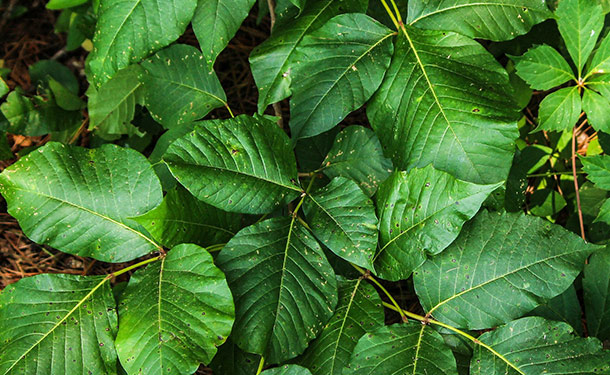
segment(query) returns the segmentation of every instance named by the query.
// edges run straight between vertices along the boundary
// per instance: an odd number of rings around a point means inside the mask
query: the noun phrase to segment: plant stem
[[[572,171],[573,175],[577,206],[579,222],[580,226],[581,236],[584,241],[586,241],[584,226],[583,218],[580,199],[579,188],[577,176],[576,165],[576,138],[577,128],[574,126],[572,134]]]
[[[561,172],[550,172],[535,174],[528,174],[527,176],[528,178],[533,177],[549,177],[559,175],[571,175],[575,172],[571,171],[565,171]],[[582,171],[577,171],[576,174],[583,174],[586,172]]]
[[[228,103],[225,103],[225,107],[226,107],[232,119],[233,118],[235,117]]]
[[[400,30],[400,25],[403,23],[399,23],[396,18],[389,6],[385,0],[381,0],[382,4],[384,7],[387,13],[391,19],[397,30]]]
[[[396,0],[390,0],[394,9],[395,14],[398,21],[399,25],[403,25],[403,21],[398,7],[395,1]]]
[[[219,244],[215,244],[210,246],[205,249],[210,253],[222,250],[226,244],[227,243],[221,243]]]
[[[114,277],[116,277],[132,270],[156,261],[164,257],[164,255],[160,255],[140,262],[127,267],[115,272],[111,273],[106,276],[105,280],[108,280]]]
[[[265,360],[265,359],[262,355],[261,357],[258,368],[256,374],[257,375],[259,375],[262,371],[264,366]]]
[[[361,273],[363,278],[367,279],[374,283],[390,300],[394,306],[394,310],[398,312],[401,316],[403,322],[408,322],[408,318],[404,311],[400,308],[398,304],[394,298],[381,284],[378,280],[371,275],[369,271],[367,271],[356,265],[352,263],[349,263],[357,270]]]

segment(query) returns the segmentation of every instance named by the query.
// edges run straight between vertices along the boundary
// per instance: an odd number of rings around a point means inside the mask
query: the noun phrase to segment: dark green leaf
[[[172,247],[182,243],[192,243],[202,246],[207,246],[226,242],[240,229],[241,215],[225,212],[198,200],[181,186],[168,192],[160,205],[147,213],[132,219],[139,223],[160,243],[167,247]]]
[[[520,374],[529,375],[552,374],[607,374],[610,369],[610,353],[602,351],[601,343],[593,338],[582,339],[572,334],[572,329],[567,323],[553,322],[537,317],[529,317],[514,321],[494,331],[488,332],[480,336],[479,340],[490,346],[502,356],[504,360],[499,358],[488,350],[480,346],[476,346],[471,365],[471,375],[515,375]]]
[[[583,268],[586,258],[601,246],[587,244],[575,234],[542,219],[520,214],[482,212],[465,226],[457,240],[441,254],[430,259],[414,274],[415,289],[425,310],[437,319],[454,326],[472,329],[486,329],[509,321],[524,314],[541,304],[547,299],[553,298],[566,290]]]
[[[391,160],[384,157],[382,149],[378,139],[374,132],[361,126],[350,126],[341,131],[337,136],[331,149],[323,162],[324,173],[331,178],[339,176],[349,178],[357,182],[362,190],[370,196],[374,194],[380,183],[384,181],[389,175],[393,169]]]
[[[79,90],[79,84],[77,79],[69,68],[59,62],[52,60],[41,60],[27,68],[29,69],[30,79],[33,84],[42,86],[43,88],[47,88],[50,79],[53,79],[67,88],[71,92],[74,94],[78,94]]]
[[[296,365],[284,365],[279,367],[267,370],[261,373],[264,375],[311,375],[311,372],[307,369],[303,367]]]
[[[236,309],[236,319],[232,336],[236,344],[245,351],[263,355],[268,363],[279,363],[301,354],[311,340],[315,338],[332,315],[337,302],[337,287],[334,273],[322,250],[309,231],[293,219],[281,217],[266,220],[243,229],[225,246],[216,259],[218,265],[225,273],[235,301]]]
[[[313,137],[299,139],[296,143],[295,150],[299,171],[308,172],[319,169],[322,165],[322,163],[333,146],[335,138],[340,130],[338,126],[329,131]]]
[[[598,155],[598,156],[583,158],[581,156],[580,161],[582,162],[584,171],[588,174],[588,179],[594,183],[596,187],[607,190],[610,190],[610,155]]]
[[[194,131],[175,141],[168,149],[164,157],[172,174],[197,198],[226,211],[256,214],[267,213],[297,197],[301,191],[295,184],[297,177],[296,164],[289,139],[275,123],[262,117],[251,117],[243,115],[230,120],[213,120],[200,123]]]
[[[507,92],[511,92],[507,73],[481,45],[470,39],[457,34],[423,30],[407,26],[405,32],[400,34],[391,65],[380,88],[367,107],[367,114],[387,156],[391,157],[396,168],[406,170],[416,167],[422,167],[431,163],[438,169],[450,173],[461,180],[482,184],[494,183],[506,179],[514,151],[514,141],[518,136],[515,118],[516,108],[507,97]]]
[[[161,203],[162,195],[160,184],[147,160],[135,151],[107,144],[100,148],[91,150],[52,142],[27,155],[0,174],[0,190],[8,203],[8,212],[17,219],[26,235],[34,241],[47,244],[65,252],[109,262],[122,262],[131,260],[158,249],[158,245],[147,236],[139,224],[127,218],[143,214]]]
[[[310,369],[313,375],[342,375],[343,367],[347,364],[353,350],[361,336],[374,330],[384,325],[384,313],[381,301],[375,289],[362,279],[339,282],[339,302],[333,316],[316,340],[312,342],[298,363]]]
[[[260,358],[259,355],[244,352],[234,344],[231,335],[223,345],[219,347],[217,353],[209,366],[213,371],[215,375],[251,375],[256,373]]]
[[[441,335],[426,325],[420,324],[393,324],[395,325],[381,327],[371,333],[366,334],[361,337],[353,352],[347,367],[342,374],[347,375],[409,374],[417,375],[456,375],[457,371],[455,359],[449,347],[445,344]]]
[[[549,320],[562,321],[570,324],[575,331],[580,335],[583,334],[582,311],[575,287],[572,285],[564,292],[534,309],[529,315],[540,316]]]
[[[587,325],[589,334],[602,340],[606,340],[610,339],[610,254],[607,248],[598,252],[592,256],[589,262],[585,267],[583,282],[585,308]]]
[[[117,352],[122,365],[129,374],[159,375],[168,373],[190,375],[196,371],[200,363],[209,363],[215,354],[218,346],[224,342],[231,331],[234,315],[234,308],[231,294],[224,275],[214,264],[211,255],[202,248],[192,244],[183,244],[174,248],[162,259],[133,274],[119,302],[119,329],[116,340]]]
[[[297,48],[295,71],[291,86],[293,94],[290,104],[291,108],[290,128],[292,137],[296,139],[314,136],[333,128],[351,112],[360,107],[370,98],[380,85],[386,70],[389,65],[393,47],[391,38],[393,34],[391,30],[364,14],[355,13],[341,15],[334,17],[318,29],[305,36]]]
[[[325,187],[308,196],[304,205],[304,209],[314,235],[326,246],[338,256],[359,266],[369,269],[373,269],[373,258],[375,254],[377,243],[377,225],[378,221],[375,215],[375,208],[372,202],[362,191],[355,182],[341,177],[336,177]]]
[[[0,373],[4,375],[33,375],[37,374],[60,375],[116,374],[117,357],[114,347],[114,339],[117,329],[117,318],[114,298],[105,276],[94,276],[86,277],[62,274],[42,274],[22,279],[6,287],[0,295]]]
[[[380,188],[377,195],[377,207],[380,224],[381,248],[375,258],[375,268],[379,276],[385,279],[394,280],[407,279],[411,272],[424,262],[427,254],[438,254],[453,242],[458,235],[463,224],[475,215],[486,198],[500,184],[490,185],[478,185],[458,180],[447,173],[435,170],[431,165],[422,169],[413,169],[409,172],[395,172]]]
[[[552,16],[544,0],[514,0],[510,1],[496,0],[484,0],[480,1],[464,0],[430,0],[426,1],[410,1],[409,5],[407,22],[411,25],[426,29],[454,31],[471,37],[499,41],[508,40],[527,33],[532,26]]]

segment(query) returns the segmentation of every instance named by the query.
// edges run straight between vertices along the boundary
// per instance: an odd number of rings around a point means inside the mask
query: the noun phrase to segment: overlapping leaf
[[[435,170],[431,165],[422,169],[413,169],[409,172],[395,172],[380,188],[377,194],[377,207],[380,223],[381,248],[375,257],[375,269],[380,277],[394,281],[408,278],[413,270],[424,262],[427,254],[433,255],[441,252],[457,237],[463,224],[475,215],[487,197],[500,184],[488,185],[478,185],[458,180],[447,173]]]
[[[476,346],[471,363],[471,375],[507,375],[572,374],[604,374],[610,372],[610,352],[602,352],[602,346],[600,342],[593,338],[582,339],[572,334],[572,328],[566,323],[553,322],[537,317],[530,317],[514,321],[493,331],[485,333],[478,338],[482,342],[492,347],[503,359],[481,346]]]
[[[52,142],[22,158],[19,162],[4,170],[0,177],[0,190],[8,203],[8,210],[18,221],[28,237],[36,242],[47,244],[65,252],[109,262],[119,262],[128,261],[158,249],[158,245],[150,239],[141,226],[127,218],[143,214],[161,203],[162,195],[160,183],[146,158],[133,150],[107,145],[91,150]]]
[[[295,55],[296,48],[305,35],[320,27],[327,21],[336,15],[349,12],[365,12],[367,0],[309,0],[305,8],[293,22],[287,22],[281,25],[277,25],[270,38],[255,48],[250,55],[249,59],[253,76],[256,82],[259,91],[258,108],[259,113],[263,113],[267,106],[286,98],[291,95],[290,85],[296,60]]]
[[[481,45],[470,39],[457,34],[422,30],[408,26],[399,36],[391,65],[380,88],[367,106],[367,113],[372,126],[379,138],[387,156],[391,157],[395,167],[404,170],[425,166],[431,163],[438,169],[450,173],[461,180],[482,184],[493,183],[506,179],[514,151],[513,142],[518,136],[515,118],[516,108],[506,96],[511,90],[506,72]]]
[[[441,335],[426,325],[418,324],[393,324],[395,325],[381,327],[371,333],[366,334],[361,337],[353,352],[347,367],[343,373],[345,375],[409,374],[418,375],[457,375],[455,359],[450,349],[445,344]]]
[[[224,49],[235,34],[243,21],[248,15],[250,9],[254,4],[256,0],[199,0],[192,22],[193,30],[199,42],[200,47],[211,69],[219,53]]]
[[[294,78],[291,85],[292,90],[290,127],[292,138],[302,138],[314,136],[333,128],[352,111],[360,107],[370,98],[380,85],[386,70],[389,65],[393,49],[392,38],[392,31],[373,19],[363,14],[356,13],[336,16],[319,28],[304,37],[297,47],[297,58],[298,63],[295,67]]]
[[[610,254],[606,248],[592,256],[584,271],[583,285],[586,319],[589,334],[603,340],[610,339]]]
[[[543,317],[549,320],[565,322],[571,325],[575,332],[583,336],[582,310],[578,296],[574,285],[572,285],[564,292],[534,309],[529,315]]]
[[[437,319],[454,326],[472,329],[484,329],[508,322],[526,313],[542,303],[544,299],[552,298],[566,290],[582,269],[586,258],[601,246],[587,244],[575,234],[541,219],[520,214],[494,213],[483,211],[464,227],[458,239],[442,253],[428,260],[414,275],[415,289],[425,310]]]
[[[384,314],[380,299],[374,288],[359,278],[358,280],[339,282],[339,301],[333,316],[316,340],[312,342],[298,363],[310,369],[313,375],[341,375],[344,367],[347,363],[358,340],[362,335],[373,331],[384,324]]]
[[[194,13],[198,0],[106,0],[100,2],[92,51],[87,60],[90,82],[98,87],[113,77],[115,73],[131,64],[139,61],[173,42],[184,32]]]
[[[529,31],[532,26],[549,18],[551,14],[544,0],[514,0],[510,1],[500,0],[484,0],[480,1],[464,0],[433,0],[429,1],[413,1],[409,2],[407,23],[426,29],[454,31],[472,37],[499,41],[512,39]]]
[[[143,76],[146,98],[146,105],[155,120],[168,128],[202,118],[213,109],[218,107],[227,106],[225,93],[214,71],[209,67],[200,51],[194,47],[180,44],[176,44],[159,52],[152,58],[141,63],[147,73]]]
[[[296,365],[284,365],[279,367],[270,369],[263,372],[262,375],[311,375],[311,372],[307,369],[303,367]]]
[[[238,348],[233,341],[230,335],[228,339],[223,345],[219,347],[217,353],[209,366],[213,371],[214,375],[250,375],[255,374],[260,360],[260,356],[255,354],[247,353]]]
[[[227,242],[240,228],[241,220],[241,215],[226,212],[209,205],[197,199],[181,186],[168,192],[160,205],[147,213],[133,219],[142,225],[154,238],[166,247],[172,247],[184,243],[192,243],[204,246]]]
[[[133,274],[119,301],[119,329],[116,340],[117,352],[122,365],[129,374],[159,375],[168,373],[188,375],[194,373],[201,362],[208,364],[216,352],[216,347],[225,341],[231,330],[234,317],[234,308],[231,294],[223,273],[214,264],[211,255],[198,246],[191,244],[183,244],[172,249],[166,257]]]
[[[279,363],[301,354],[312,339],[316,337],[332,314],[337,303],[337,287],[334,272],[319,245],[308,230],[293,219],[281,217],[266,220],[241,230],[224,248],[216,259],[218,265],[225,273],[235,301],[236,309],[236,320],[232,335],[236,344],[245,351],[263,355],[268,363]]]
[[[175,141],[168,149],[164,157],[172,174],[197,198],[226,211],[256,214],[269,212],[297,197],[301,191],[295,184],[297,177],[296,164],[289,139],[285,134],[274,122],[263,117],[239,116],[228,120],[213,120],[200,123],[194,131]]]
[[[341,177],[336,177],[327,186],[308,196],[303,206],[309,223],[315,236],[326,246],[338,256],[355,264],[368,269],[373,269],[373,259],[377,244],[377,220],[373,203],[362,191],[355,182]]]
[[[376,135],[369,129],[359,126],[351,126],[342,130],[336,137],[333,145],[322,164],[324,174],[331,178],[339,176],[349,178],[357,182],[362,189],[367,195],[372,196],[378,188],[379,184],[387,178],[392,170],[392,161],[384,157],[381,145]]]
[[[114,298],[104,276],[83,277],[74,275],[56,274],[43,274],[25,278],[5,288],[0,295],[0,374],[5,375],[32,375],[36,374],[61,375],[116,374],[117,358],[114,346],[114,338],[117,328],[117,318]]]

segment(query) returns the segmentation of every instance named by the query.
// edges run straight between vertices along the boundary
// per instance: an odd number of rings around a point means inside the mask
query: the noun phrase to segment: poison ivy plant
[[[75,255],[86,268],[82,275],[48,274],[25,277],[0,292],[0,374],[193,374],[205,367],[215,375],[481,374],[610,373],[610,355],[600,341],[609,339],[610,160],[606,125],[610,96],[610,40],[603,35],[604,3],[588,0],[560,0],[558,4],[535,0],[499,1],[267,0],[51,0],[46,7],[61,10],[55,29],[65,33],[70,59],[92,47],[84,67],[61,64],[63,53],[29,67],[29,87],[16,79],[18,71],[0,70],[0,135],[10,134],[11,145],[0,144],[0,156],[18,159],[0,173],[0,192],[25,235],[53,254],[56,268],[65,260],[57,251]],[[251,86],[246,69],[221,53],[227,48],[248,58],[255,86]],[[237,68],[243,81],[230,88],[226,80]],[[271,29],[254,25],[252,11],[266,24],[268,11]],[[258,98],[238,96],[241,89],[259,93]]]

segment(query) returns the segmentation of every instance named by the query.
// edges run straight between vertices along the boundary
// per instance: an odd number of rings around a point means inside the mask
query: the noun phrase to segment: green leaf
[[[49,129],[41,126],[40,115],[30,100],[24,95],[22,90],[18,88],[10,93],[6,99],[7,100],[0,105],[0,110],[10,125],[9,129],[7,129],[10,133],[34,136],[42,135],[48,133]]]
[[[335,313],[316,340],[312,342],[298,363],[310,369],[313,375],[342,375],[342,370],[349,360],[353,350],[361,336],[383,326],[385,317],[381,301],[375,289],[361,279],[346,281],[339,281],[339,301]]]
[[[159,182],[147,160],[138,152],[112,145],[106,145],[92,150],[51,142],[22,158],[0,174],[0,191],[8,203],[8,212],[18,220],[25,234],[35,242],[47,244],[62,251],[107,262],[125,262],[156,250],[160,247],[146,235],[138,224],[127,218],[145,213],[161,202],[162,194]]]
[[[310,137],[324,132],[334,127],[350,113],[364,104],[378,88],[389,65],[393,49],[392,38],[392,31],[366,15],[357,13],[340,15],[331,19],[320,28],[305,36],[298,46],[296,59],[300,62],[294,68],[294,78],[291,86],[293,94],[290,102],[291,114],[290,122],[291,134],[294,139]]]
[[[582,101],[582,110],[587,114],[587,118],[592,127],[596,130],[600,130],[604,132],[610,132],[610,101],[601,95],[589,89],[585,89]]]
[[[88,108],[90,121],[89,130],[96,129],[96,132],[109,136],[127,134],[131,135],[135,133],[135,129],[131,122],[134,117],[136,104],[143,105],[142,84],[142,79],[143,69],[138,65],[132,65],[117,72],[115,76],[97,89],[92,84],[87,92],[89,97]]]
[[[230,120],[213,120],[200,123],[194,131],[175,141],[168,149],[164,158],[170,170],[180,183],[199,199],[207,203],[227,211],[255,214],[270,212],[297,197],[302,192],[293,181],[297,179],[296,165],[290,141],[286,135],[274,122],[263,117],[251,117],[243,115]]]
[[[365,12],[367,0],[310,0],[297,19],[293,21],[275,25],[272,36],[253,50],[249,57],[252,73],[259,91],[258,112],[263,113],[268,105],[283,100],[291,95],[290,85],[294,68],[297,62],[295,55],[296,48],[304,36],[319,28],[334,16],[342,13],[357,12]]]
[[[5,95],[9,93],[10,90],[4,79],[1,76],[0,78],[0,98],[4,97]]]
[[[512,92],[506,72],[482,46],[473,40],[457,34],[422,30],[407,26],[399,36],[391,65],[380,88],[367,106],[367,114],[372,126],[380,140],[386,155],[392,158],[395,168],[404,170],[433,164],[435,168],[450,173],[461,180],[482,184],[494,183],[506,179],[514,152],[514,141],[518,136],[516,121],[516,108],[507,96],[507,92]]]
[[[529,317],[514,321],[493,331],[485,333],[479,337],[480,341],[489,345],[502,356],[505,360],[500,359],[488,350],[476,345],[471,363],[471,375],[512,375],[523,374],[528,375],[551,374],[604,374],[610,372],[610,353],[602,351],[601,343],[593,338],[584,339],[573,335],[571,327],[567,323],[553,322],[537,317]]]
[[[329,131],[313,137],[300,139],[296,142],[295,151],[299,171],[304,172],[309,172],[317,170],[321,167],[324,160],[334,144],[335,137],[340,131],[339,127],[335,127]]]
[[[78,94],[79,90],[79,82],[70,69],[64,65],[54,60],[40,60],[28,68],[32,84],[46,88],[47,88],[50,80],[53,79],[67,88],[71,92],[74,94]]]
[[[373,269],[373,258],[375,254],[377,243],[377,220],[373,203],[362,191],[355,182],[341,177],[336,177],[325,187],[308,196],[305,202],[304,207],[307,219],[315,236],[326,246],[338,256],[359,266],[369,269]]]
[[[608,224],[610,224],[610,199],[606,199],[603,203],[599,210],[599,212],[594,221],[595,222],[602,222]]]
[[[561,131],[572,128],[576,123],[581,113],[581,99],[577,87],[573,86],[560,89],[545,97],[540,104],[539,111],[539,125],[535,131],[547,130],[545,131]]]
[[[222,50],[226,47],[248,15],[256,0],[199,0],[195,13],[192,20],[192,26],[202,51],[211,70],[217,57]]]
[[[382,184],[377,194],[377,209],[379,218],[380,242],[381,247],[375,258],[375,268],[379,277],[395,281],[408,278],[414,270],[426,260],[426,255],[438,254],[453,242],[460,232],[462,225],[477,213],[481,205],[489,195],[500,184],[488,185],[478,185],[458,180],[444,172],[435,170],[431,165],[422,169],[413,169],[409,172],[396,172]]]
[[[526,34],[535,24],[539,23],[552,16],[544,0],[515,0],[511,1],[497,0],[484,0],[480,1],[464,0],[432,0],[428,1],[409,1],[407,24],[426,29],[454,31],[471,37],[496,41],[510,40],[520,35]]]
[[[177,374],[193,374],[199,366],[200,362],[209,363],[215,354],[218,346],[224,342],[230,333],[234,317],[234,309],[232,297],[224,275],[215,265],[210,254],[198,246],[191,244],[181,244],[170,250],[166,257],[134,273],[121,297],[119,304],[119,329],[116,340],[117,352],[122,365],[129,374],[159,375],[168,373]]]
[[[168,192],[160,205],[147,213],[132,219],[139,223],[160,243],[167,247],[172,247],[182,243],[191,243],[204,246],[227,242],[240,228],[241,220],[240,215],[224,212],[197,199],[181,186]]]
[[[149,161],[153,164],[154,169],[161,182],[164,191],[171,191],[178,183],[171,173],[166,163],[161,159],[169,146],[177,139],[193,131],[197,123],[186,123],[168,130],[159,137],[152,152],[149,157]]]
[[[234,343],[230,335],[227,340],[223,345],[219,347],[217,353],[209,366],[213,371],[213,375],[251,375],[256,373],[259,364],[260,356],[255,354],[247,353],[238,348]]]
[[[375,193],[380,183],[384,181],[390,174],[393,168],[391,160],[384,157],[381,145],[376,135],[371,130],[361,126],[349,126],[340,132],[336,137],[332,147],[322,164],[324,169],[323,171],[329,178],[340,177],[338,176],[349,178],[357,182],[362,190],[368,195],[371,196]]]
[[[583,268],[586,258],[601,246],[587,244],[575,234],[545,220],[520,214],[482,212],[465,225],[458,239],[442,253],[428,260],[414,275],[415,290],[427,314],[432,314],[436,319],[457,327],[472,329],[484,329],[511,321],[566,290]]]
[[[95,33],[93,40],[93,49],[87,59],[89,82],[98,87],[114,76],[116,72],[134,63],[138,62],[175,41],[183,33],[194,14],[197,4],[197,0],[105,0],[100,2]]]
[[[280,217],[266,220],[243,229],[225,246],[216,259],[217,264],[225,273],[234,298],[236,309],[236,318],[232,336],[236,344],[245,351],[263,355],[268,363],[279,363],[301,354],[311,340],[315,338],[332,315],[337,302],[337,288],[334,271],[328,262],[322,250],[309,231],[293,219]]]
[[[303,367],[296,365],[283,365],[283,366],[267,370],[261,373],[264,375],[311,375],[311,372],[307,369]]]
[[[56,10],[68,8],[77,6],[88,2],[88,0],[50,0],[46,5],[46,9]]]
[[[601,6],[597,0],[561,0],[555,12],[558,28],[567,48],[569,53],[577,68],[579,77],[581,77],[583,68],[595,46],[597,40],[603,27],[604,17]]]
[[[25,278],[6,287],[0,295],[0,373],[4,375],[31,375],[38,374],[59,375],[116,374],[116,353],[114,347],[114,338],[117,328],[117,318],[114,298],[105,276],[94,276],[86,277],[63,274],[43,274]]]
[[[445,344],[441,335],[424,324],[395,324],[390,326],[384,326],[371,333],[366,334],[361,337],[343,374],[348,375],[406,374],[421,375],[456,375],[457,371],[455,359],[449,347]]]
[[[586,87],[595,91],[602,95],[602,96],[608,100],[610,100],[610,74],[598,74],[600,75],[595,75],[590,78],[586,83]]]
[[[570,324],[573,329],[580,335],[583,335],[582,311],[575,287],[572,284],[566,291],[534,309],[529,315],[543,317],[549,320],[560,321]]]
[[[547,45],[540,45],[530,49],[523,55],[519,57],[512,57],[516,62],[515,67],[518,75],[528,83],[532,89],[539,90],[548,90],[554,87],[559,86],[571,80],[577,80],[568,63],[554,48]]]
[[[531,214],[541,217],[545,217],[555,215],[565,207],[566,207],[567,203],[562,195],[558,192],[549,188],[537,189],[530,197],[530,202],[528,206]]]
[[[0,130],[0,161],[10,159],[12,159],[14,156],[10,146],[8,143],[7,135],[6,132],[1,132]]]
[[[584,170],[587,174],[588,179],[594,183],[596,187],[606,190],[610,190],[610,155],[601,155],[597,156],[584,158],[582,157],[579,158],[583,165]]]
[[[606,340],[610,339],[610,254],[607,248],[598,252],[591,257],[588,264],[585,266],[583,282],[584,298],[587,326],[589,334],[602,340]]]
[[[150,59],[141,63],[147,73],[143,77],[146,100],[146,105],[154,119],[167,128],[200,119],[216,108],[227,106],[225,93],[214,71],[207,65],[201,52],[193,46],[177,44],[159,52]],[[169,96],[172,100],[168,101]]]
[[[60,108],[69,111],[77,111],[85,107],[85,103],[81,100],[79,96],[70,91],[63,85],[54,79],[50,78],[48,83],[56,103]]]

